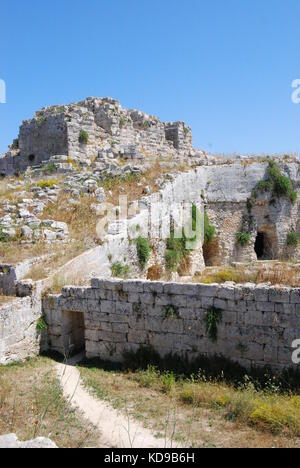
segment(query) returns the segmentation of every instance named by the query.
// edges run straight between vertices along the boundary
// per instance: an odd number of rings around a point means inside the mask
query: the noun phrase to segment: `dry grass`
[[[175,172],[174,169],[170,169],[170,167],[157,159],[153,163],[150,169],[143,175],[130,175],[123,179],[119,177],[108,178],[103,184],[108,196],[108,202],[114,205],[119,205],[119,195],[126,195],[129,203],[145,196],[144,190],[147,185],[150,189],[150,193],[154,193],[161,188],[156,184],[157,179],[164,178],[171,172]],[[191,169],[186,165],[181,165],[176,168],[176,172],[183,172]]]
[[[246,266],[230,267],[218,267],[206,268],[203,274],[194,278],[195,283],[196,282],[207,284],[218,283],[220,284],[228,281],[242,284],[244,283],[251,282],[256,284],[269,283],[273,285],[282,285],[294,287],[300,287],[300,274],[298,265],[293,263],[272,261],[270,262],[259,262],[250,264]]]
[[[39,265],[35,265],[27,277],[36,280],[44,278],[75,257],[101,243],[96,231],[97,224],[100,219],[91,206],[97,203],[94,196],[82,195],[76,204],[71,203],[71,195],[62,191],[56,202],[49,203],[40,217],[42,219],[51,219],[68,223],[70,238],[70,243],[64,244],[50,244],[40,241],[34,244],[22,244],[19,239],[13,242],[0,243],[0,262],[13,264],[29,258],[38,257],[47,254],[51,254],[51,258]],[[155,184],[157,179],[165,176],[172,169],[167,165],[156,160],[150,170],[143,176],[129,176],[122,179],[118,177],[106,179],[103,184],[107,194],[108,203],[119,206],[119,195],[127,195],[129,203],[144,196],[144,188],[148,185],[151,191],[156,191],[160,188]],[[33,184],[42,187],[48,187],[54,184],[61,185],[64,176],[57,176],[54,180],[49,177],[44,177],[33,183],[25,184],[22,177],[18,178],[6,179],[0,182],[0,203],[7,199],[16,204],[19,196],[18,191],[7,187],[7,183],[19,181],[21,190],[25,190],[29,193]],[[177,170],[186,170],[189,168],[181,165]]]
[[[163,274],[163,270],[161,266],[157,264],[154,265],[148,269],[147,274],[147,280],[154,281],[158,281],[162,278]]]
[[[299,397],[281,396],[256,393],[252,388],[236,390],[224,384],[216,384],[209,382],[196,382],[185,380],[176,381],[172,373],[161,374],[153,368],[135,373],[126,373],[110,371],[95,367],[81,367],[80,372],[86,386],[100,399],[109,401],[115,408],[119,409],[137,419],[161,437],[166,437],[189,447],[263,447],[295,447],[299,445],[300,416]]]
[[[11,302],[11,301],[16,299],[15,297],[7,296],[5,296],[0,293],[0,305],[4,305],[3,304]]]
[[[257,278],[257,274],[250,271],[246,271],[243,267],[235,268],[226,268],[222,267],[218,268],[214,267],[215,268],[207,268],[201,276],[196,276],[193,281],[206,284],[218,283],[221,284],[229,281],[233,282],[238,283],[256,282]]]
[[[299,266],[289,263],[276,263],[272,264],[263,266],[259,269],[257,279],[257,283],[264,283],[269,282],[273,285],[287,285],[293,287],[300,287],[300,277]]]
[[[83,420],[78,412],[73,410],[63,397],[59,382],[56,377],[51,360],[41,357],[29,361],[23,364],[18,364],[5,367],[0,366],[0,434],[16,433],[20,440],[28,440],[41,436],[50,438],[60,447],[67,448],[88,447],[97,446],[98,440],[98,434],[87,422]]]

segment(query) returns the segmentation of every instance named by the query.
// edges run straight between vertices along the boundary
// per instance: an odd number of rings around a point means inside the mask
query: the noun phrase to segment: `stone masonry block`
[[[116,314],[122,315],[123,314],[130,314],[133,312],[133,308],[131,303],[123,302],[116,302]]]
[[[164,290],[164,283],[158,282],[145,282],[144,285],[144,292],[147,293],[153,293],[162,294]]]
[[[116,303],[111,301],[101,301],[100,304],[100,308],[102,313],[115,313],[116,311]]]
[[[144,282],[142,281],[124,281],[123,284],[123,291],[126,292],[131,292],[136,293],[138,292],[143,293],[144,291]]]
[[[269,293],[269,298],[270,302],[285,303],[289,303],[290,301],[290,289],[288,288],[270,288]]]
[[[195,295],[202,297],[206,297],[213,298],[217,297],[218,291],[220,287],[218,284],[213,284],[209,285],[203,284],[198,284],[197,287],[197,294]]]

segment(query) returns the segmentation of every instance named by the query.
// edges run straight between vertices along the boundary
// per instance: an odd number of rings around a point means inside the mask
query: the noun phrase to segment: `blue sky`
[[[5,80],[7,87],[7,104],[0,104],[0,154],[16,135],[23,119],[31,117],[35,110],[48,105],[72,102],[88,96],[111,96],[119,99],[125,107],[137,108],[166,120],[184,120],[192,127],[196,146],[214,152],[265,153],[300,151],[300,106],[291,103],[292,81],[300,76],[300,26],[300,0],[50,0],[0,0],[0,79]]]

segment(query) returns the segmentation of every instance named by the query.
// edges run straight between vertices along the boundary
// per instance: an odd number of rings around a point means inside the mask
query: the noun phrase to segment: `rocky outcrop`
[[[54,442],[47,438],[39,437],[33,440],[23,442],[19,441],[18,437],[14,434],[4,435],[0,436],[0,449],[54,449],[58,448]]]

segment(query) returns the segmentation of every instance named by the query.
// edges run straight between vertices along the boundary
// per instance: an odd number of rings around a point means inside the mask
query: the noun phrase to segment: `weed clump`
[[[287,236],[287,240],[286,242],[288,246],[295,247],[300,244],[300,237],[298,233],[294,231],[291,231]]]
[[[89,140],[89,135],[87,131],[83,130],[81,130],[79,134],[79,143],[82,144],[87,144]]]
[[[120,262],[115,262],[111,267],[112,276],[118,278],[127,278],[130,272],[130,268],[128,265],[124,265]]]
[[[253,194],[254,198],[257,198],[259,192],[271,192],[274,198],[279,197],[288,197],[293,204],[297,198],[297,192],[293,188],[291,180],[286,176],[282,174],[280,170],[275,161],[270,161],[268,166],[266,175],[266,179],[259,182],[255,188]]]
[[[249,233],[245,232],[241,231],[243,232],[237,232],[236,237],[237,241],[241,246],[245,246],[250,243],[251,239],[251,237]]]
[[[148,239],[142,237],[138,237],[137,241],[136,239],[137,253],[138,257],[140,266],[142,270],[145,268],[149,260],[151,251],[151,247]]]

